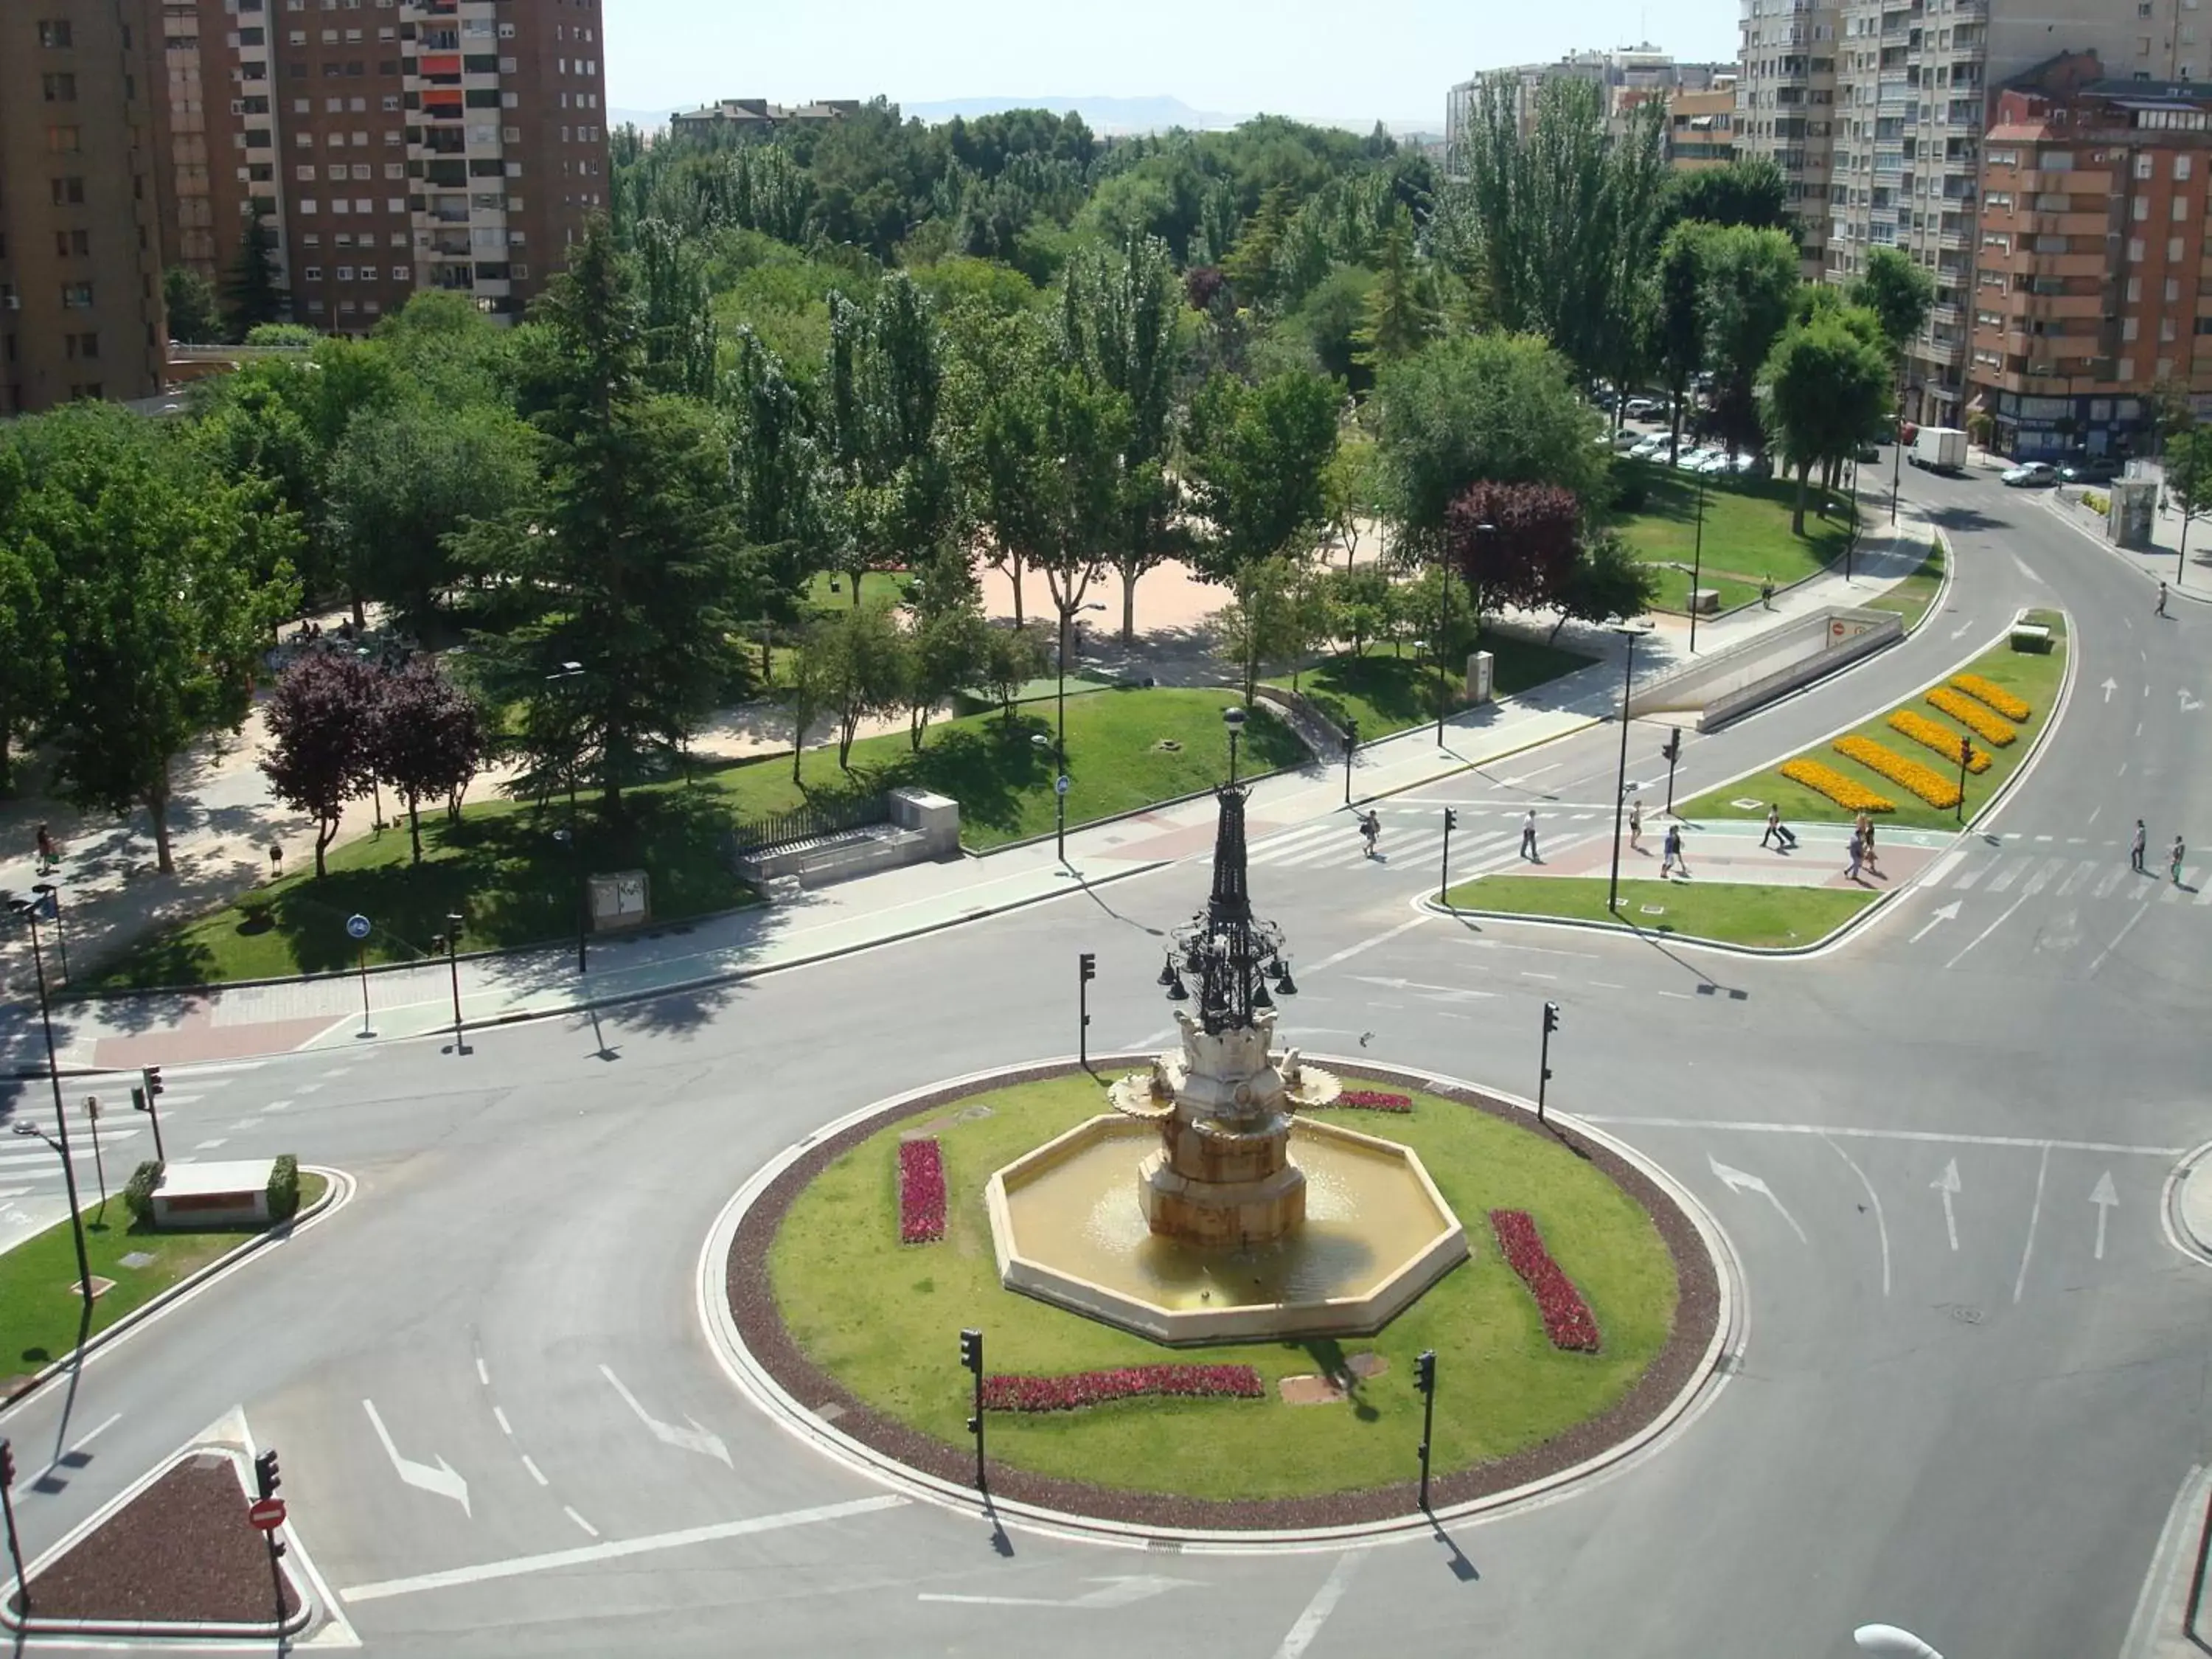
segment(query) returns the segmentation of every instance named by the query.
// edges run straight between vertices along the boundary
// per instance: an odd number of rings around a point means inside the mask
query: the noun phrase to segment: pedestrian
[[[58,862],[58,847],[48,823],[42,822],[37,826],[36,842],[39,874],[43,877],[50,873]]]
[[[1532,806],[1527,812],[1523,822],[1521,848],[1521,857],[1530,861],[1541,862],[1538,851],[1537,833],[1537,813]]]
[[[1677,823],[1668,827],[1662,848],[1662,878],[1666,878],[1671,872],[1678,872],[1684,877],[1687,876],[1686,864],[1683,851],[1683,840],[1681,827]]]
[[[2132,837],[2130,853],[2130,868],[2136,873],[2146,873],[2147,830],[2144,820],[2138,818]]]
[[[1857,815],[1855,828],[1861,842],[1863,860],[1867,871],[1876,877],[1880,876],[1875,848],[1875,826],[1869,815],[1863,811]]]
[[[1769,829],[1775,836],[1777,849],[1785,853],[1793,851],[1797,844],[1797,837],[1779,817],[1778,803],[1771,803],[1768,822]]]
[[[2172,849],[2170,864],[2172,880],[2177,885],[2181,884],[2185,850],[2183,836],[2176,835]]]
[[[1773,581],[1770,579],[1762,582],[1761,592],[1761,602],[1764,609],[1771,611],[1773,608],[1772,602],[1774,586]]]
[[[1778,803],[1770,805],[1760,845],[1763,848],[1768,846],[1771,841],[1780,845],[1781,827]]]
[[[2167,583],[2162,579],[2160,582],[2157,601],[2154,615],[2161,617],[2167,616]]]
[[[1849,842],[1848,854],[1847,879],[1856,882],[1859,881],[1864,856],[1864,842],[1860,833],[1855,826]]]
[[[1632,851],[1640,851],[1640,837],[1642,827],[1641,803],[1639,799],[1632,803],[1629,814],[1630,848]]]
[[[1370,860],[1376,856],[1376,845],[1380,830],[1379,817],[1371,811],[1361,817],[1359,827],[1364,847],[1364,855]]]

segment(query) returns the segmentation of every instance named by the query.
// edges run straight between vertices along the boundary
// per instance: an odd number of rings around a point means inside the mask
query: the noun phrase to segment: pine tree
[[[229,329],[234,337],[242,340],[254,326],[282,321],[286,301],[276,282],[274,238],[266,222],[256,215],[246,222],[236,261],[224,284],[223,301]]]

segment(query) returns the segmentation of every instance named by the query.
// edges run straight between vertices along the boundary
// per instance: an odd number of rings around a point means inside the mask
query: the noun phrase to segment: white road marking
[[[563,1505],[563,1512],[590,1537],[597,1540],[600,1535],[598,1530],[593,1527],[572,1506]]]
[[[295,1085],[297,1094],[307,1094],[321,1091],[325,1085],[319,1082],[312,1082]]]
[[[2050,1146],[2045,1145],[2039,1161],[2034,1198],[2031,1212],[2031,1220],[2013,1296],[2015,1305],[2021,1300],[2031,1259],[2036,1228],[2039,1222],[2050,1155]]]
[[[489,1381],[488,1368],[483,1358],[480,1356],[476,1358],[476,1369],[481,1384],[489,1388]]]
[[[539,1486],[544,1486],[550,1484],[547,1479],[528,1455],[523,1455],[520,1460],[527,1471]]]
[[[1384,944],[1426,922],[1430,918],[1425,912],[1380,933],[1358,943],[1308,966],[1304,971],[1310,975],[1337,965],[1380,945]]]
[[[353,1603],[514,1577],[825,1522],[903,1506],[910,1500],[895,1494],[884,1494],[827,1505],[558,1551],[366,1584],[337,1592],[341,1600]]]
[[[1352,1550],[1342,1555],[1279,1646],[1273,1659],[1301,1659],[1340,1600],[1365,1553]]]
[[[1993,922],[1946,964],[1946,969],[1954,968],[1974,949],[1990,936],[2027,902],[2027,895],[2023,894]]]
[[[2057,896],[2062,897],[2071,896],[2087,882],[2098,867],[2095,860],[2083,860],[2078,861],[2073,872],[2067,876],[2057,890]]]
[[[495,1405],[493,1408],[495,1417],[504,1435],[512,1437],[514,1431],[502,1407]]]
[[[1954,901],[1933,911],[1929,921],[1907,943],[1917,943],[1920,939],[1945,921],[1955,920],[1961,908],[1960,902]]]
[[[723,1441],[687,1416],[688,1430],[654,1419],[609,1367],[602,1363],[599,1369],[634,1413],[655,1437],[668,1444],[708,1455],[733,1468],[732,1456]]]
[[[2203,1505],[2200,1484],[2205,1473],[2202,1466],[2192,1466],[2181,1483],[2163,1528],[2151,1565],[2145,1576],[2121,1654],[2129,1659],[2150,1652],[2158,1620],[2175,1577],[2185,1559],[2182,1547],[2185,1537],[2193,1540],[2197,1536],[2195,1524]]]
[[[1086,1580],[1102,1587],[1072,1598],[1064,1599],[923,1592],[916,1597],[919,1601],[969,1605],[1081,1609],[1107,1609],[1128,1606],[1159,1595],[1178,1587],[1203,1587],[1196,1581],[1152,1575],[1130,1575]]]
[[[1751,1191],[1765,1197],[1800,1239],[1802,1243],[1809,1243],[1807,1235],[1762,1178],[1734,1169],[1720,1163],[1708,1153],[1708,1162],[1714,1175],[1733,1191]]]
[[[2188,1148],[2095,1141],[2083,1141],[1947,1132],[1875,1128],[1854,1126],[1825,1126],[1752,1121],[1728,1121],[1592,1114],[1577,1114],[1586,1121],[1599,1125],[1632,1129],[1638,1127],[1784,1134],[1832,1135],[1842,1138],[1937,1145],[2091,1152],[2172,1159],[2181,1156]]]
[[[67,1447],[63,1455],[54,1459],[36,1476],[32,1477],[33,1482],[43,1479],[62,1467],[67,1458],[77,1455],[95,1438],[119,1420],[122,1413],[114,1413]]]
[[[2122,868],[2114,868],[2104,878],[2098,882],[2093,891],[2093,896],[2099,898],[2108,896],[2126,878],[2130,872]]]
[[[2033,860],[2029,858],[2006,860],[2000,868],[1996,869],[1988,884],[1986,890],[1992,892],[2006,891],[2021,875],[2033,867]]]
[[[280,1111],[288,1109],[295,1103],[289,1097],[268,1103],[262,1109],[264,1113]]]
[[[1851,1170],[1867,1193],[1877,1225],[1882,1273],[1882,1294],[1886,1298],[1890,1295],[1892,1278],[1890,1246],[1887,1233],[1886,1221],[1879,1194],[1859,1165],[1829,1136],[1823,1134],[1821,1138]]]
[[[228,1144],[228,1138],[217,1138],[197,1143],[193,1151],[205,1151],[217,1149]]]
[[[1950,1250],[1954,1254],[1960,1249],[1954,1201],[1955,1196],[1962,1188],[1955,1158],[1948,1162],[1943,1172],[1929,1185],[1940,1193]]]
[[[2148,901],[2144,901],[2138,908],[2112,941],[2093,961],[2087,971],[2089,976],[2093,976],[2142,918],[2149,907]]]
[[[262,1127],[258,1119],[246,1119],[229,1126],[232,1133],[248,1131]]]
[[[2108,1170],[2103,1172],[2089,1200],[2097,1207],[2098,1216],[2094,1252],[2095,1260],[2101,1261],[2104,1257],[2110,1210],[2119,1201],[2111,1173]]]
[[[374,1429],[398,1475],[405,1484],[454,1499],[472,1519],[466,1482],[439,1455],[435,1468],[404,1458],[399,1453],[371,1401],[364,1398],[362,1403]]]

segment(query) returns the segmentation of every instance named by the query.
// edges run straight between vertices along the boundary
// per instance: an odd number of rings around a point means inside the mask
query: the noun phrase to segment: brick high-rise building
[[[0,8],[0,416],[38,410],[79,397],[137,398],[160,391],[163,334],[158,231],[151,178],[151,57],[135,0],[7,0]]]

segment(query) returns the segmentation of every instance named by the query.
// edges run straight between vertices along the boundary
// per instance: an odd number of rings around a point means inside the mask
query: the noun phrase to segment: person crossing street
[[[2170,869],[2172,882],[2177,885],[2181,885],[2185,851],[2184,837],[2178,834],[2174,839],[2171,851]]]
[[[1522,859],[1535,862],[1541,862],[1538,849],[1537,833],[1537,814],[1533,807],[1527,811],[1523,823],[1520,854]]]
[[[2136,873],[2146,873],[2147,830],[2144,820],[2138,817],[2132,836],[2130,855],[2130,868]]]

